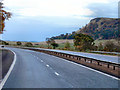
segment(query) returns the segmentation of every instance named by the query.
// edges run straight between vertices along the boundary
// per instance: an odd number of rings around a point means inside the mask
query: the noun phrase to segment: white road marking
[[[56,72],[54,73],[58,76],[60,75]]]
[[[49,65],[45,65],[48,67],[49,67]]]
[[[61,59],[65,61],[72,63],[73,64],[80,66],[90,70],[96,72],[112,78],[117,80],[120,80],[119,78],[110,75],[105,73],[104,73],[100,71],[97,71],[97,70],[76,63],[71,61],[65,60],[64,59]],[[52,56],[52,57],[55,57],[55,56]],[[56,57],[56,58],[59,58],[59,57]],[[53,69],[50,67],[50,69]],[[43,61],[40,61],[43,62]],[[44,53],[43,53],[44,54]],[[50,56],[51,56],[51,55]]]
[[[78,64],[74,62],[62,59],[63,60],[71,63],[85,68],[96,72],[107,76],[117,80],[120,80],[119,78],[115,77],[110,75],[96,70],[82,65]]]
[[[12,71],[16,62],[16,57],[17,59],[15,52],[14,53],[13,51],[9,49],[9,50],[13,52],[14,55],[14,59],[11,66],[10,66],[9,70],[4,78],[0,84],[0,90],[2,89],[4,85]]]
[[[43,60],[40,61],[43,62]]]

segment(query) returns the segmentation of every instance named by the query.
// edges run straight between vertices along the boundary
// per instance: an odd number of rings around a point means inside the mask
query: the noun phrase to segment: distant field
[[[74,43],[73,45],[73,40],[61,39],[59,40],[55,40],[57,44],[58,42],[59,46],[58,48],[57,46],[57,49],[62,48],[64,48],[65,43],[68,41],[69,42],[72,49],[74,49],[74,45],[73,47]],[[119,42],[114,39],[109,39],[111,40],[96,40],[94,41],[96,46],[97,45],[100,43],[103,43],[104,46],[105,42],[109,41],[113,41],[115,44],[119,44],[117,43]],[[43,47],[47,48],[47,45],[45,41],[43,42],[30,42],[36,47]],[[6,41],[11,45],[16,45],[16,42],[14,41]],[[26,42],[22,42],[23,46]]]
[[[55,42],[59,44],[63,44],[67,42],[68,41],[69,43],[73,43],[73,40],[67,40],[68,39],[64,40],[66,39],[63,39],[59,40],[55,40]],[[45,40],[44,42],[30,42],[34,45],[38,45],[42,46],[47,44]],[[5,41],[7,42],[11,45],[16,45],[16,41]],[[23,46],[26,42],[22,42]]]
[[[73,40],[55,40],[55,42],[59,44],[59,48],[58,46],[57,49],[61,49],[64,48],[65,43],[68,41],[69,42],[72,49],[74,49],[73,42]],[[47,42],[40,42],[38,43],[32,43],[36,46],[34,47],[42,47],[40,48],[44,47],[47,48],[49,46],[45,43]],[[39,45],[36,45],[37,44]]]

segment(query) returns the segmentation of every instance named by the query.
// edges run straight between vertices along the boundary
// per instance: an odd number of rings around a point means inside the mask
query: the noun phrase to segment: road
[[[78,64],[76,64],[67,60],[53,56],[46,54],[38,52],[28,50],[13,48],[8,48],[11,50],[15,52],[17,57],[16,63],[12,71],[3,88],[118,88],[118,81],[116,78],[112,77],[109,76],[90,69]]]

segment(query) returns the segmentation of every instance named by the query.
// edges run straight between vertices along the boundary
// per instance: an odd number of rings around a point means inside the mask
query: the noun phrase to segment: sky
[[[116,18],[118,17],[118,1],[120,0],[5,0],[3,1],[5,8],[5,10],[12,12],[12,18],[7,21],[6,20],[6,25],[5,30],[6,30],[2,36],[3,41],[4,40],[17,41],[45,41],[46,38],[62,34],[69,33],[76,31],[84,26],[89,23],[90,20],[97,17],[101,17]]]

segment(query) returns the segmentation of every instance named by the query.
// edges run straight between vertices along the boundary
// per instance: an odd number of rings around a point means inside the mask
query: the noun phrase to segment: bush
[[[70,43],[67,41],[65,44],[64,49],[65,47],[68,51],[70,48]]]
[[[2,45],[9,45],[9,43],[8,42],[2,41]]]
[[[31,42],[27,42],[25,45],[25,46],[30,47],[34,46],[33,45]]]
[[[5,45],[9,45],[8,41]]]
[[[57,43],[51,43],[51,45],[53,46],[53,50],[54,49],[59,46]]]
[[[92,48],[91,49],[95,51],[99,50],[98,49],[98,46],[92,46]]]
[[[23,44],[19,41],[15,43],[18,45],[22,45]]]

